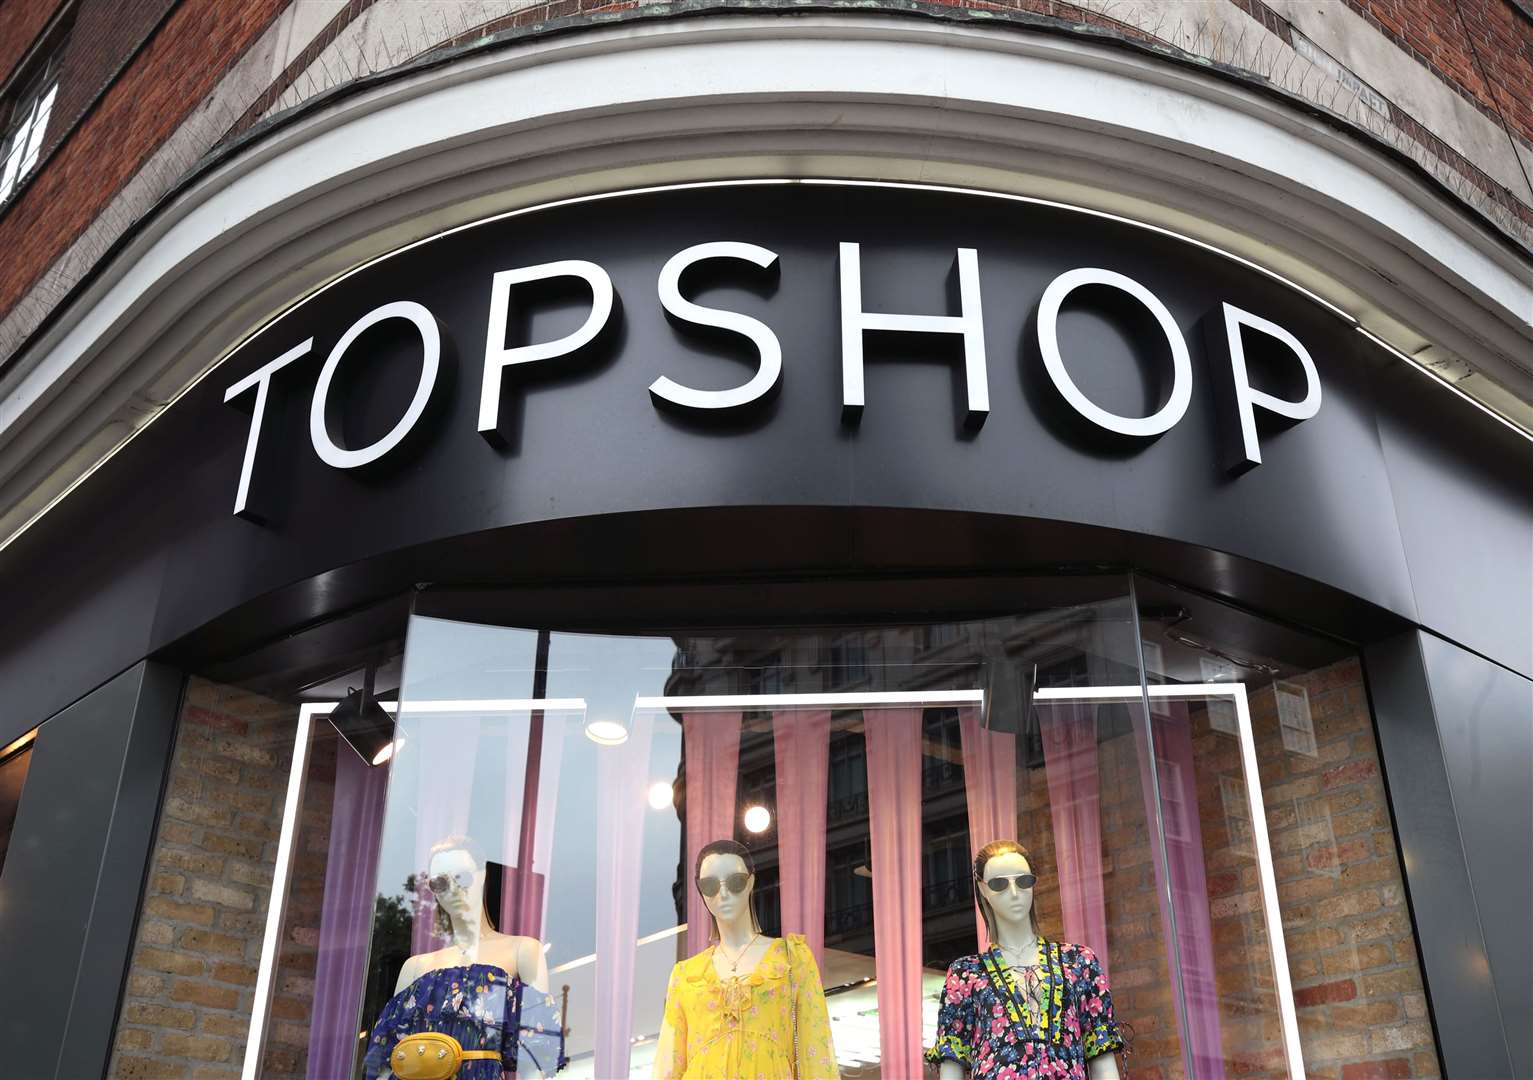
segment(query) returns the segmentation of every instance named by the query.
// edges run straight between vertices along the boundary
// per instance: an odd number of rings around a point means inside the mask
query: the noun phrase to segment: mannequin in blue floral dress
[[[453,836],[432,848],[427,880],[437,903],[437,927],[452,943],[441,949],[410,957],[403,966],[394,995],[384,1007],[368,1039],[363,1072],[364,1080],[388,1080],[393,1074],[389,1064],[401,1038],[432,1031],[452,1036],[471,1057],[464,1058],[455,1080],[501,1080],[505,1077],[549,1077],[565,1066],[563,1026],[556,1002],[546,992],[548,976],[541,943],[530,937],[502,934],[491,928],[484,907],[485,860],[472,840]]]
[[[1114,1053],[1124,1046],[1114,1017],[1110,991],[1098,960],[1086,946],[1047,941],[1037,935],[1032,913],[1033,875],[1025,848],[1012,841],[997,841],[982,848],[974,862],[976,896],[992,945],[979,955],[962,957],[950,964],[942,996],[935,1044],[926,1054],[928,1062],[939,1066],[942,1080],[1024,1080],[1117,1080],[1119,1073]]]

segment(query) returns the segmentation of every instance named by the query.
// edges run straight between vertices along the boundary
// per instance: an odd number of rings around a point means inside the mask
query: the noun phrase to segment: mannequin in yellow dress
[[[714,922],[717,944],[675,965],[670,976],[663,1024],[654,1064],[653,1080],[831,1080],[838,1076],[825,1001],[817,964],[802,936],[764,938],[753,912],[754,864],[748,849],[729,839],[703,846],[693,876]]]

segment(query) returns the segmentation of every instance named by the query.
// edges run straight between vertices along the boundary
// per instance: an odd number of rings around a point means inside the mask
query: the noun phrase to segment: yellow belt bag
[[[462,1063],[468,1060],[500,1060],[501,1054],[496,1050],[465,1050],[453,1036],[437,1032],[423,1032],[407,1036],[398,1042],[390,1056],[390,1070],[398,1080],[450,1080],[455,1077]]]

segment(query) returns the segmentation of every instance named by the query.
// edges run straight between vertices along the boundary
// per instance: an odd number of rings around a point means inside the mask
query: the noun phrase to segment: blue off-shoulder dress
[[[386,1071],[393,1048],[403,1037],[423,1032],[440,1032],[454,1037],[465,1050],[497,1050],[501,1059],[475,1059],[462,1062],[456,1080],[500,1080],[507,1074],[521,1078],[551,1076],[567,1064],[561,1019],[554,999],[494,965],[477,964],[438,969],[424,974],[391,998],[382,1011],[370,1036],[363,1071],[364,1080],[375,1080]]]

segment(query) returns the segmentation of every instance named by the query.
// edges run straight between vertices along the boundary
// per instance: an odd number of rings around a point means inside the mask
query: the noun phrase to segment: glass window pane
[[[1166,831],[1166,880],[1172,891],[1186,1024],[1199,1076],[1374,1075],[1408,1077],[1437,1076],[1439,1070],[1359,659],[1349,649],[1155,582],[1139,581],[1138,590],[1149,675],[1158,782]]]
[[[378,905],[394,914],[374,930],[362,1076],[373,1077],[421,1031],[437,1026],[534,1074],[567,1056],[569,1077],[667,1076],[693,1066],[708,1075],[738,1075],[745,1053],[800,1061],[800,1075],[904,1076],[937,1070],[922,1060],[954,1022],[940,1015],[952,971],[984,974],[972,863],[977,849],[995,840],[1021,840],[1038,881],[1027,892],[1043,946],[1062,1004],[1016,1018],[1030,1040],[1066,1057],[1116,1048],[1114,1025],[1091,1034],[1084,1003],[1122,966],[1121,1028],[1177,1076],[1182,1053],[1165,976],[1167,952],[1147,847],[1155,826],[1140,780],[1144,723],[1133,615],[1123,583],[1079,579],[1062,591],[1081,602],[1041,601],[1008,619],[912,626],[593,634],[551,632],[419,616],[411,622],[378,876]],[[1033,966],[1037,945],[996,932],[1020,950],[1016,971]],[[761,1027],[755,1042],[734,1031],[748,1012]],[[980,1041],[973,1052],[1010,1052]]]
[[[1358,662],[1348,650],[1152,581],[1065,576],[1006,583],[1007,616],[937,622],[575,632],[522,626],[495,594],[416,599],[423,612],[369,666],[350,659],[237,687],[194,678],[187,690],[109,1076],[240,1069],[252,1029],[262,1077],[375,1078],[395,1054],[469,1050],[459,1080],[498,1080],[513,1061],[522,1075],[669,1077],[691,1063],[706,1075],[739,1076],[746,1051],[802,1077],[939,1076],[938,1060],[1054,1060],[1083,1067],[1087,1052],[1116,1053],[1131,1075],[1173,1077],[1385,1074],[1435,1076],[1436,1060]]]

